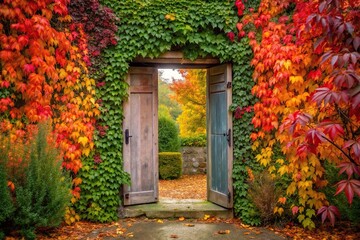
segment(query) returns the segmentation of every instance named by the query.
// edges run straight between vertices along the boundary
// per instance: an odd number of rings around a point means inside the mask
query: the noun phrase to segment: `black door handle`
[[[125,143],[126,145],[129,144],[129,141],[132,136],[129,135],[129,129],[126,129],[125,132]]]
[[[231,147],[231,129],[229,129],[227,134],[226,135],[229,147]]]

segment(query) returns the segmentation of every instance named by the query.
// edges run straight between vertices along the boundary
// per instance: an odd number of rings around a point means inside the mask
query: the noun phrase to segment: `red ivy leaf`
[[[343,180],[337,183],[337,189],[335,195],[337,195],[343,191],[344,191],[346,197],[349,203],[351,204],[353,200],[354,194],[354,193],[360,197],[360,181],[356,179],[350,179],[352,180],[346,179],[348,180]]]
[[[280,127],[280,131],[281,133],[284,129],[289,128],[289,131],[292,135],[294,131],[297,124],[301,124],[299,125],[304,126],[312,119],[312,116],[310,114],[299,112],[301,111],[297,111],[293,113],[288,115],[288,116],[284,121]]]
[[[228,32],[227,35],[231,42],[233,42],[235,37],[235,34],[232,32]]]
[[[334,206],[323,206],[318,210],[317,215],[319,215],[321,214],[322,223],[324,223],[326,219],[329,219],[333,227],[335,223],[335,217],[340,217],[340,214],[338,208]]]
[[[294,206],[293,208],[292,206],[292,214],[294,215],[298,213],[299,209],[299,207],[298,206]]]
[[[26,75],[30,75],[28,74],[35,72],[35,68],[34,65],[30,64],[25,64],[23,67],[23,69]]]
[[[306,139],[309,143],[315,145],[316,147],[319,143],[323,142],[323,133],[320,131],[316,129],[311,129],[307,132],[306,137]]]
[[[330,139],[333,140],[338,136],[340,136],[344,135],[344,131],[343,127],[339,124],[338,123],[334,123],[328,120],[326,120],[321,123],[321,126],[324,126],[324,133],[329,135]]]
[[[297,155],[302,158],[304,158],[308,156],[308,153],[311,153],[316,154],[316,150],[315,146],[307,143],[303,143],[298,146],[296,155]]]
[[[352,176],[354,172],[358,175],[360,176],[360,171],[358,166],[353,163],[349,162],[344,162],[340,164],[336,167],[340,168],[339,175],[343,173],[345,171],[348,176],[348,180]]]
[[[346,102],[348,101],[348,96],[343,92],[335,92],[330,89],[327,87],[321,87],[316,89],[315,93],[312,97],[312,101],[316,102],[319,105],[324,101],[325,104],[332,103],[339,103],[341,99],[342,100]]]
[[[354,38],[353,43],[354,49],[357,51],[360,45],[360,36],[359,38],[358,36]]]
[[[352,97],[351,104],[353,109],[356,109],[360,103],[360,85],[357,85],[356,87],[350,90],[350,96]]]
[[[356,156],[359,157],[360,157],[360,138],[358,141],[352,140],[347,141],[343,146],[343,148],[347,148],[351,147],[351,148]]]

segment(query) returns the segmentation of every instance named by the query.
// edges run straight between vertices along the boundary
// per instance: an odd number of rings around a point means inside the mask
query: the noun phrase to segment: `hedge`
[[[160,179],[176,179],[180,177],[182,173],[182,160],[181,153],[177,152],[163,152],[159,153],[159,171]]]

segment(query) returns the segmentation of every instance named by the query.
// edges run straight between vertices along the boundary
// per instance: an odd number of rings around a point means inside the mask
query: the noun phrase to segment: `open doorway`
[[[207,69],[158,69],[158,94],[159,142],[159,200],[177,199],[198,200],[207,200],[207,179],[206,122],[206,93]],[[173,151],[181,153],[182,162],[175,159],[171,162],[163,162],[162,152],[174,152]]]
[[[232,159],[233,155],[232,142],[232,114],[229,108],[232,98],[232,72],[231,64],[219,64],[219,59],[209,58],[190,60],[184,59],[182,53],[174,52],[169,52],[155,59],[147,58],[137,58],[130,67],[126,81],[129,85],[128,100],[124,102],[124,112],[123,129],[124,133],[123,152],[124,170],[129,173],[131,180],[130,184],[123,186],[123,202],[125,206],[131,205],[157,202],[159,198],[159,189],[158,116],[158,69],[171,67],[175,65],[179,68],[207,68],[207,93],[206,97],[207,125],[207,200],[226,208],[232,208],[233,202],[232,173]]]

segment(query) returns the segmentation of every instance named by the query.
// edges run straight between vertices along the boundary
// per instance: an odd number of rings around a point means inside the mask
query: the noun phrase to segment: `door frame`
[[[182,52],[174,51],[170,51],[163,54],[156,58],[150,58],[138,57],[133,60],[130,64],[131,67],[153,67],[159,69],[164,68],[171,69],[208,69],[212,67],[218,66],[222,64],[219,60],[220,59],[209,56],[204,58],[198,58],[194,60],[185,59]],[[229,183],[231,194],[230,199],[231,207],[234,200],[233,188],[232,184],[233,154],[233,148],[232,146],[228,154],[231,161],[228,162],[228,168],[230,172]],[[232,117],[229,117],[228,120],[229,121],[228,126],[232,129],[233,121]],[[208,194],[207,198],[210,202],[209,189],[209,183],[207,183],[207,190]],[[232,77],[232,69],[230,66],[230,72],[226,72]],[[209,164],[207,164],[207,171],[209,171]],[[231,82],[230,85],[230,90],[232,94]],[[208,96],[206,94],[207,101],[208,105]],[[228,97],[232,98],[231,94]],[[232,142],[232,135],[231,137],[231,144]],[[230,65],[231,66],[231,63],[227,63]],[[231,99],[227,102],[232,101]],[[209,153],[209,150],[206,151]],[[208,78],[206,81],[208,82]],[[209,163],[209,161],[206,162]]]

